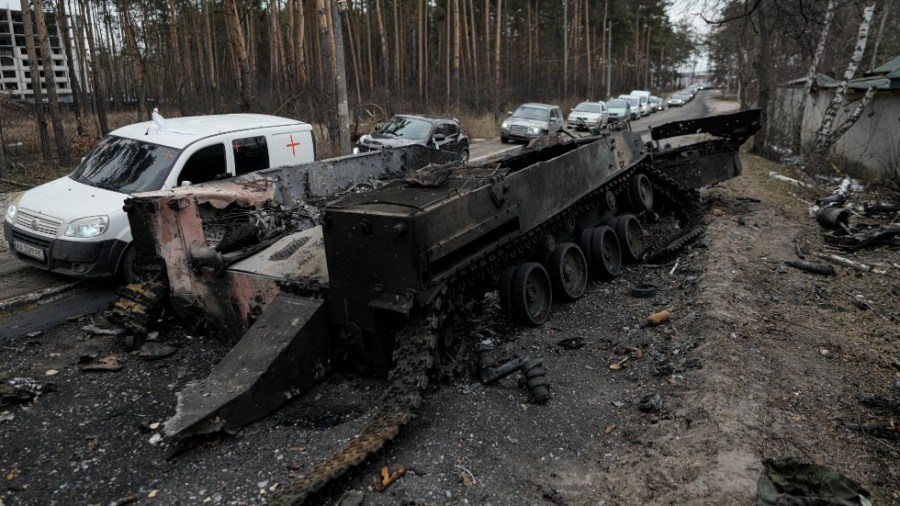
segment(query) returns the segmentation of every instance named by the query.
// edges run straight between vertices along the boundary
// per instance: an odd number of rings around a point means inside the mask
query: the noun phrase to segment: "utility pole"
[[[607,29],[607,35],[608,39],[607,44],[607,69],[606,84],[607,98],[612,97],[611,86],[611,82],[612,50],[611,52],[612,32],[613,22],[609,21]]]
[[[650,74],[650,47],[651,31],[652,27],[648,24],[646,27],[647,32],[646,45],[646,60],[645,85],[643,89],[650,90],[650,80],[649,76]]]
[[[336,73],[335,85],[337,96],[337,105],[339,120],[339,135],[340,151],[343,156],[351,153],[350,140],[348,103],[346,81],[346,71],[343,42],[342,17],[347,11],[347,0],[338,0],[332,3],[332,16],[334,28]]]
[[[564,84],[563,97],[568,98],[568,26],[568,0],[562,0],[563,4],[563,17],[564,29],[563,33],[564,45]]]

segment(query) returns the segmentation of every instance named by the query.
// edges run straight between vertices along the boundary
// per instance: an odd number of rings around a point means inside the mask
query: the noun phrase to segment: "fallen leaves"
[[[380,474],[373,477],[372,484],[374,489],[379,492],[383,491],[392,483],[405,474],[406,470],[405,466],[398,465],[391,468],[387,466],[382,467]]]

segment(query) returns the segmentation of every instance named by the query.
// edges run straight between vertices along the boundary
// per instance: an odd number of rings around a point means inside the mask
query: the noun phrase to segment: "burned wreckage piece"
[[[311,191],[285,168],[275,174],[264,172],[219,195],[220,183],[136,197],[129,206],[133,231],[164,265],[173,304],[179,314],[197,323],[247,334],[206,379],[180,393],[177,414],[166,423],[166,435],[177,439],[235,428],[265,415],[321,378],[333,357],[345,357],[352,363],[387,376],[390,385],[377,412],[357,438],[298,481],[281,489],[274,503],[295,504],[393,438],[421,401],[430,369],[448,344],[444,334],[489,291],[498,290],[502,305],[514,321],[530,326],[544,323],[555,299],[575,300],[583,295],[588,278],[607,279],[618,274],[623,261],[636,261],[675,248],[694,237],[700,214],[688,191],[700,181],[720,181],[732,176],[737,163],[738,137],[700,142],[695,148],[659,152],[644,145],[639,135],[625,129],[592,137],[533,147],[490,164],[432,168],[404,182],[410,172],[442,160],[408,159],[402,150],[388,150],[315,163],[358,166],[367,155],[367,174],[395,174],[397,179],[365,191],[349,192],[353,177],[330,185],[330,191]],[[210,225],[225,215],[260,228],[257,240],[230,253],[217,250]],[[697,162],[713,175],[682,179],[694,183],[684,189],[660,167],[690,168]],[[273,234],[273,228],[307,219],[300,211],[320,202],[327,206],[313,206],[319,226]],[[721,118],[749,136],[758,126],[758,111]],[[673,232],[645,243],[646,233],[661,215],[679,221]],[[529,361],[523,371],[545,401],[546,382],[539,361]],[[306,307],[302,312],[285,309],[295,304]],[[330,196],[343,192],[342,196],[328,203]]]

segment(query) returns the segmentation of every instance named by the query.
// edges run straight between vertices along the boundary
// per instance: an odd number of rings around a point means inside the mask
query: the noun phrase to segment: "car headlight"
[[[352,152],[354,154],[359,154],[360,150],[358,146],[354,146]]]
[[[535,134],[539,134],[541,131],[541,127],[533,126],[531,127],[529,127],[529,132]]]
[[[76,220],[69,224],[64,235],[68,237],[87,238],[96,237],[101,235],[108,229],[109,220],[107,216],[95,216]]]
[[[9,204],[6,210],[6,220],[10,222],[14,222],[15,214],[16,216],[17,206],[13,203]]]
[[[505,122],[502,122],[501,127],[503,129],[507,129],[509,125],[507,121],[503,121]]]

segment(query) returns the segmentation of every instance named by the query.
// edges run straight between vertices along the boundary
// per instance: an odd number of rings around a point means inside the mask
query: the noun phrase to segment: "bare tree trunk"
[[[330,31],[328,25],[328,17],[325,4],[325,0],[316,0],[316,7],[319,31],[320,49],[324,61],[323,64],[325,70],[322,75],[324,82],[323,88],[326,96],[326,114],[329,137],[329,141],[333,143],[338,141],[339,137],[337,122],[333,113],[336,109],[335,104],[335,97],[334,74],[330,71],[333,67],[331,49],[331,45],[328,39]]]
[[[758,5],[757,10],[759,26],[759,42],[760,44],[758,66],[758,106],[761,110],[760,115],[760,123],[762,126],[762,130],[756,134],[753,149],[755,153],[763,155],[767,154],[768,150],[768,111],[770,92],[769,88],[768,69],[770,64],[769,55],[768,21],[766,16],[765,5],[767,0],[761,0]]]
[[[826,47],[827,38],[832,22],[836,5],[836,0],[829,0],[826,9],[825,18],[821,31],[819,41],[810,66],[800,104],[798,110],[798,122],[793,133],[794,138],[793,143],[795,152],[799,153],[802,148],[802,142],[803,122],[809,97],[814,91],[816,76],[818,67]]]
[[[344,52],[341,16],[336,2],[331,2],[331,17],[333,25],[331,32],[335,49],[335,66],[336,110],[339,124],[340,154],[345,155],[350,154],[351,146],[349,127],[349,116],[346,80],[346,61]]]
[[[494,82],[494,88],[493,92],[494,98],[494,115],[496,120],[499,115],[499,98],[501,62],[502,6],[502,0],[497,0],[496,19],[496,37],[494,71],[495,71]]]
[[[459,0],[453,0],[453,32],[453,98],[454,104],[457,109],[460,107],[460,87],[461,89],[460,76],[461,26]]]
[[[110,130],[108,122],[106,105],[108,97],[105,91],[104,81],[105,77],[101,74],[101,70],[97,64],[97,52],[95,46],[95,39],[92,19],[87,16],[86,8],[87,0],[80,0],[80,11],[83,22],[87,30],[87,40],[90,53],[95,56],[91,58],[91,71],[93,76],[92,91],[100,132],[102,135],[106,135]]]
[[[206,56],[207,71],[212,94],[213,108],[213,112],[219,112],[218,105],[218,83],[215,56],[213,48],[213,43],[214,37],[212,32],[210,19],[213,14],[209,5],[209,0],[202,0],[203,15],[203,26],[205,34],[204,38],[206,43],[204,45]]]
[[[877,67],[877,57],[882,37],[885,30],[885,25],[886,21],[889,16],[893,1],[894,0],[885,0],[885,2],[877,34],[875,39],[870,67],[874,69]]]
[[[390,66],[388,46],[383,18],[382,9],[380,0],[375,0],[376,14],[378,35],[380,39],[381,55],[382,59],[380,67],[383,85],[387,88],[389,81],[388,77]]]
[[[353,65],[354,80],[356,95],[356,103],[359,104],[362,102],[361,93],[361,78],[360,69],[361,71],[360,55],[358,49],[358,42],[354,37],[354,31],[352,25],[352,9],[343,14],[346,22],[348,37],[350,45],[351,60]]]
[[[564,44],[563,51],[563,97],[568,98],[568,80],[569,76],[568,69],[568,30],[568,0],[563,0],[563,35],[562,35]]]
[[[235,0],[225,0],[225,13],[228,30],[228,38],[231,44],[234,56],[237,60],[238,68],[240,99],[240,108],[243,113],[251,110],[253,97],[252,80],[250,62],[247,53],[244,36]]]
[[[829,149],[858,121],[867,105],[870,103],[876,92],[876,88],[870,86],[867,90],[860,103],[851,115],[842,123],[831,132],[826,138],[821,148],[823,152]]]
[[[425,54],[425,34],[426,30],[425,19],[425,2],[418,2],[417,15],[418,24],[417,35],[417,56],[418,78],[418,89],[420,98],[424,98],[424,78],[426,57]]]
[[[175,0],[169,0],[168,7],[169,24],[168,29],[169,41],[171,53],[167,58],[171,58],[171,65],[167,67],[172,77],[171,81],[175,88],[168,91],[171,93],[176,93],[177,103],[179,108],[179,112],[183,112],[184,106],[184,98],[181,84],[186,77],[184,69],[178,35],[179,31],[178,24],[179,19],[175,4]]]
[[[70,150],[62,122],[57,91],[57,85],[52,65],[52,56],[43,9],[42,0],[34,0],[34,16],[41,47],[41,53],[44,71],[44,80],[46,84],[48,95],[48,102],[57,150],[59,164],[64,167],[70,165]]]
[[[308,73],[306,68],[305,47],[305,15],[302,0],[295,0],[297,3],[297,9],[298,19],[297,24],[298,28],[296,38],[296,45],[297,43],[296,53],[299,83],[304,86],[308,81]]]
[[[0,178],[6,178],[6,166],[5,147],[5,142],[3,134],[2,123],[2,119],[0,119]]]
[[[854,51],[842,80],[836,90],[831,102],[826,110],[820,127],[817,133],[815,145],[817,150],[821,152],[830,147],[827,143],[831,133],[835,117],[845,97],[849,82],[853,77],[862,59],[867,41],[870,26],[874,12],[875,5],[871,4],[865,8],[859,29]]]
[[[593,99],[593,75],[591,61],[592,57],[591,48],[591,40],[590,23],[589,8],[590,0],[585,0],[584,5],[584,26],[585,40],[586,62],[587,88],[587,96]]]
[[[57,0],[56,13],[58,27],[63,43],[73,100],[73,107],[76,118],[76,126],[78,135],[81,136],[85,134],[84,116],[84,110],[78,76],[75,70],[72,49],[71,38],[69,34],[68,18],[66,11],[65,0]]]
[[[26,47],[30,68],[32,88],[42,153],[44,161],[48,162],[52,160],[52,154],[50,146],[49,134],[43,104],[43,98],[37,54],[34,43],[34,37],[32,19],[30,7],[27,0],[21,0],[21,5],[26,43]]]

